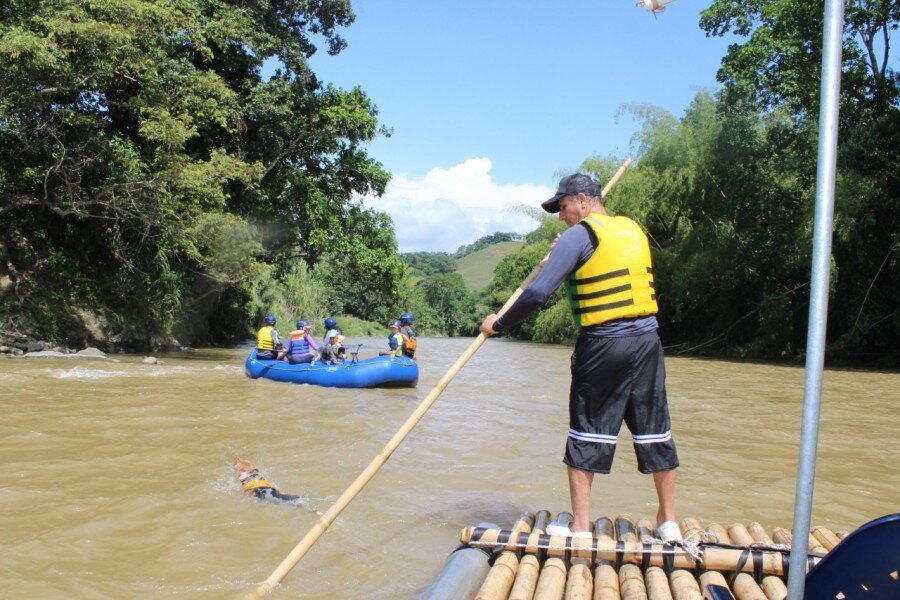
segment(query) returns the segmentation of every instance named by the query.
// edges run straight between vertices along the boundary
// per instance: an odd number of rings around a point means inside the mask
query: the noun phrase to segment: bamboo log
[[[511,551],[502,551],[495,561],[476,596],[476,600],[506,600],[513,584],[519,565],[519,554]],[[513,531],[515,535],[523,532],[527,533],[531,532],[535,517],[532,513],[525,512],[514,525]]]
[[[702,600],[702,596],[699,585],[691,573],[685,570],[674,570],[670,577],[674,600]]]
[[[775,543],[790,546],[792,545],[792,535],[790,531],[786,529],[780,527],[776,527],[773,532],[773,539]]]
[[[530,600],[533,598],[538,579],[540,572],[540,564],[536,556],[529,554],[525,554],[520,560],[518,571],[516,575],[515,581],[509,595],[509,600]]]
[[[636,524],[636,529],[638,540],[642,542],[645,542],[656,537],[654,530],[655,529],[653,523],[648,519],[643,518],[638,520]]]
[[[760,587],[768,600],[785,600],[787,597],[787,588],[783,580],[774,576],[765,576],[760,584]]]
[[[787,588],[782,579],[771,575],[763,578],[759,586],[765,596],[768,600],[784,600],[787,596]],[[773,540],[759,523],[755,522],[751,522],[748,526],[748,530],[751,534],[754,540],[759,543],[772,544]]]
[[[747,528],[748,531],[755,542],[771,544],[774,542],[768,534],[763,526],[756,521],[748,523]]]
[[[821,526],[817,526],[812,529],[813,535],[821,544],[828,551],[834,548],[840,541],[840,540],[833,532],[826,528]]]
[[[647,590],[639,567],[632,564],[623,564],[619,570],[620,585],[622,600],[647,600]]]
[[[496,559],[487,576],[475,596],[476,600],[505,600],[515,578],[519,565],[519,560],[515,552],[509,551],[503,551]]]
[[[568,525],[574,521],[574,515],[571,513],[563,511],[558,513],[554,522],[564,525]]]
[[[822,544],[811,532],[809,535],[808,548],[808,552],[825,553],[827,552],[826,548]]]
[[[698,566],[693,557],[683,549],[667,544],[642,544],[635,542],[619,542],[615,545],[600,545],[598,538],[579,538],[521,533],[514,538],[508,530],[468,527],[462,530],[460,538],[463,543],[481,547],[503,546],[507,550],[521,549],[528,554],[546,550],[548,556],[560,557],[568,555],[576,558],[615,561],[621,558],[622,563],[644,563],[645,553],[650,566],[664,566],[664,556],[670,556],[673,568],[692,569]],[[707,545],[704,549],[703,567],[714,570],[734,570],[740,563],[745,550]],[[753,558],[760,562],[761,572],[765,574],[783,575],[782,553],[774,550],[752,550]],[[743,560],[742,572],[753,572],[755,560]],[[811,555],[808,563],[817,564],[819,558]]]
[[[774,541],[779,544],[790,546],[792,545],[792,535],[791,531],[778,527],[776,527],[773,534]],[[823,553],[828,552],[817,538],[810,533],[809,535],[808,548],[808,552],[814,552]]]
[[[751,576],[745,573],[741,573],[734,577],[732,588],[734,593],[738,600],[766,600],[766,597],[759,585]],[[728,533],[732,544],[740,546],[748,547],[754,544],[754,539],[747,527],[740,523],[736,523],[729,526]]]
[[[540,573],[534,596],[534,600],[562,600],[565,589],[567,575],[564,561],[559,558],[551,557],[545,561]]]
[[[260,598],[271,590],[284,579],[334,521],[377,473],[423,417],[448,385],[488,338],[482,331],[438,382],[379,453],[294,547],[264,582],[259,585],[249,597]],[[497,314],[502,316],[518,299],[537,276],[546,261],[548,253],[523,282],[513,293]],[[601,194],[605,196],[625,173],[633,160],[629,157],[621,166],[603,189]]]
[[[739,523],[735,523],[730,526],[728,530],[729,535],[732,544],[747,547],[752,545],[754,541],[752,536],[744,525]]]
[[[630,542],[636,542],[638,541],[633,518],[627,514],[619,514],[615,520],[615,531],[616,537],[619,541]]]
[[[753,578],[753,577],[745,573],[740,573],[734,579],[732,587],[735,597],[739,600],[767,600],[766,596],[760,587]]]
[[[540,561],[536,555],[526,554],[520,558],[519,567],[514,583],[509,595],[509,600],[532,600],[540,573]],[[541,510],[536,513],[533,529],[533,533],[542,534],[550,520],[550,513],[546,510]]]
[[[590,567],[589,562],[583,559],[573,559],[573,563],[569,570],[565,588],[565,600],[592,600],[593,578]]]
[[[648,596],[646,586],[640,568],[631,564],[622,564],[619,569],[620,588],[623,600],[646,600]],[[613,522],[614,534],[619,543],[638,543],[632,516],[625,514],[619,514]]]
[[[673,570],[669,577],[672,587],[672,591],[675,598],[681,600],[686,599],[695,600],[699,600],[702,596],[699,586],[696,582],[692,573],[684,570]],[[699,521],[694,518],[689,517],[682,519],[679,525],[683,537],[687,537],[689,532],[702,531]],[[691,584],[686,583],[689,579]]]
[[[726,544],[730,543],[730,538],[727,529],[719,523],[711,523],[706,527],[706,532],[714,537],[714,539],[720,543]]]
[[[536,513],[535,518],[533,529],[533,532],[544,533],[547,526],[550,521],[551,516],[549,511],[545,510],[541,510]]]
[[[707,570],[701,574],[699,578],[701,586],[701,590],[705,595],[707,588],[711,585],[719,585],[731,589],[721,572]],[[706,529],[706,533],[713,537],[718,543],[727,544],[732,543],[725,527],[717,523],[710,523]]]
[[[703,532],[702,527],[699,521],[696,518],[688,517],[683,519],[679,524],[681,530],[684,537],[687,538],[691,537],[696,532]]]
[[[594,591],[593,600],[621,600],[618,574],[613,563],[606,561],[600,561],[595,571],[594,578]]]
[[[664,571],[659,567],[648,567],[645,573],[645,583],[649,600],[674,600],[669,585],[669,581]]]
[[[601,517],[595,521],[594,526],[595,536],[601,539],[606,539],[611,542],[615,542],[615,527],[613,521],[606,517]]]

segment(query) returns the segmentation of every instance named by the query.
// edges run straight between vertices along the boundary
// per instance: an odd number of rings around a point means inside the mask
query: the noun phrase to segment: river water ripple
[[[421,339],[418,355],[422,369],[418,390],[340,390],[249,380],[243,374],[244,347],[162,355],[160,365],[143,364],[140,356],[120,356],[118,362],[57,359],[0,359],[0,397],[5,413],[0,429],[4,474],[0,489],[0,545],[4,596],[39,598],[235,598],[265,579],[324,512],[372,460],[472,340],[468,339]],[[566,472],[560,461],[565,442],[570,348],[490,339],[461,372],[383,468],[320,539],[272,598],[410,598],[440,569],[463,527],[486,520],[509,527],[523,510],[569,510]],[[668,358],[668,384],[674,432],[682,464],[678,485],[678,515],[725,523],[759,521],[767,527],[791,527],[804,379],[802,367]],[[824,381],[813,524],[848,530],[900,508],[897,432],[900,374],[828,369]],[[656,503],[650,478],[637,473],[629,436],[624,427],[612,475],[596,478],[593,497],[594,515],[653,517]],[[234,456],[250,458],[282,491],[306,497],[305,507],[268,505],[244,497],[231,473]],[[383,340],[366,339],[370,355]]]

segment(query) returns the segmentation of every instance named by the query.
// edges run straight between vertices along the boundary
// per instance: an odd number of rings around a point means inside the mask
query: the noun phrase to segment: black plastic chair
[[[727,587],[716,585],[709,585],[706,589],[703,596],[703,600],[735,600],[735,597]]]
[[[897,600],[900,595],[900,512],[871,521],[851,533],[836,546],[806,575],[805,597],[817,600],[843,599],[848,600]]]

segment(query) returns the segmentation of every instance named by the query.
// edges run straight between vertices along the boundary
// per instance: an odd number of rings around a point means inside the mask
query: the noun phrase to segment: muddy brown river
[[[247,379],[242,372],[247,349],[214,349],[159,356],[161,365],[142,364],[142,356],[116,356],[117,361],[0,358],[2,481],[0,485],[0,560],[4,598],[236,598],[251,590],[270,573],[377,454],[472,340],[468,339],[420,339],[421,378],[417,389],[385,390],[328,389]],[[292,571],[271,598],[408,598],[427,584],[456,545],[461,527],[488,520],[509,527],[523,510],[568,511],[567,471],[560,461],[565,442],[570,348],[491,340],[481,348],[383,468]],[[668,386],[674,432],[682,464],[678,484],[678,516],[725,523],[758,521],[767,527],[791,527],[803,391],[803,368],[776,365],[668,358]],[[812,523],[847,530],[900,509],[898,438],[900,374],[829,369],[825,373]],[[593,518],[623,513],[650,518],[656,513],[652,479],[637,473],[629,436],[623,427],[613,473],[594,480]],[[253,460],[282,491],[305,497],[304,507],[272,505],[246,498],[232,476],[231,463],[237,455]],[[374,354],[383,340],[368,339],[361,355]]]

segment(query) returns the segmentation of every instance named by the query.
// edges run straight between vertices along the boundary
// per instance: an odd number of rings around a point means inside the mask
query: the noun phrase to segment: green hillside
[[[472,291],[478,291],[485,287],[492,279],[494,269],[498,263],[515,249],[522,246],[522,242],[516,241],[509,241],[494,244],[476,252],[467,255],[457,261],[457,270],[463,278],[468,288]]]

